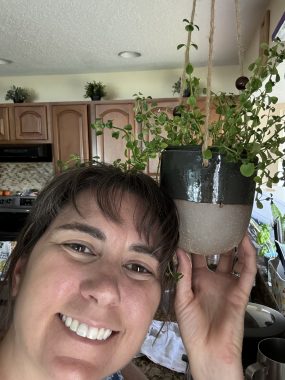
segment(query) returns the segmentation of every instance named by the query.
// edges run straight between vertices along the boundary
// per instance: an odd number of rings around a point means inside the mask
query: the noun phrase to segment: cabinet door
[[[34,142],[41,142],[45,143],[51,140],[49,134],[47,116],[47,106],[43,105],[39,106],[31,106],[14,106],[14,122],[15,128],[14,132],[15,134],[14,138],[16,142],[20,140],[24,142],[28,140]]]
[[[9,108],[7,107],[2,107],[1,105],[0,110],[0,142],[2,142],[9,141],[10,137],[9,122]]]
[[[79,155],[81,160],[90,160],[89,149],[89,130],[87,112],[87,104],[67,104],[65,105],[52,105],[52,124],[53,130],[54,152],[54,161],[56,166],[57,160],[66,161],[70,159],[70,155],[75,154]]]
[[[101,104],[97,105],[95,110],[97,119],[99,118],[106,122],[109,120],[113,120],[113,125],[121,128],[128,124],[132,125],[135,133],[133,103],[115,103],[113,104]],[[118,140],[113,138],[112,137],[112,131],[108,129],[105,129],[103,135],[97,137],[97,154],[103,162],[111,163],[117,159],[122,159],[122,161],[126,161],[125,150],[125,140],[120,138]]]

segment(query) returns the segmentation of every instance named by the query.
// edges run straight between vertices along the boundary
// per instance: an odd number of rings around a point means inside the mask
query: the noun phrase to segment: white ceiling
[[[0,65],[0,76],[19,75],[67,74],[178,68],[182,63],[183,51],[176,51],[177,44],[186,42],[183,18],[190,19],[192,0],[0,0],[0,57],[14,61],[9,65]],[[216,25],[214,39],[214,63],[218,65],[238,64],[238,59],[234,0],[216,0]],[[210,0],[197,0],[195,24],[199,25],[200,31],[193,34],[192,41],[199,45],[198,51],[193,50],[192,61],[197,66],[205,65],[207,61],[209,28]],[[246,49],[259,26],[268,4],[270,0],[240,0],[241,20],[243,43]],[[142,57],[131,60],[119,58],[117,53],[124,50],[141,51]]]

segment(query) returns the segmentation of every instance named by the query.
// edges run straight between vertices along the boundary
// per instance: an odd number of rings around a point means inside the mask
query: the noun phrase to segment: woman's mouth
[[[83,323],[69,316],[63,314],[59,314],[60,319],[61,319],[67,328],[78,335],[78,336],[92,340],[105,340],[111,336],[112,332],[110,329],[101,327],[102,328],[100,328],[89,326],[85,323]]]

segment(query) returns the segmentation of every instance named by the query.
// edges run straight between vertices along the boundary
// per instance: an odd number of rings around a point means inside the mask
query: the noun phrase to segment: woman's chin
[[[93,379],[100,380],[107,376],[104,372],[105,372],[103,368],[96,368],[96,366],[80,359],[77,359],[69,357],[56,357],[53,362],[49,369],[50,372],[49,375],[53,380],[88,380]]]

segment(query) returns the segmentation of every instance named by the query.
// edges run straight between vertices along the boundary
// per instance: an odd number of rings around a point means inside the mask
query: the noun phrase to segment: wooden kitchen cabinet
[[[70,159],[70,155],[75,154],[79,155],[81,161],[90,159],[89,138],[90,133],[89,132],[90,129],[88,121],[88,104],[73,104],[67,103],[65,104],[55,104],[51,105],[53,135],[54,151],[54,162],[57,170],[58,169],[56,164],[58,160],[66,161]]]
[[[28,105],[14,105],[0,106],[0,143],[10,144],[41,143],[47,143],[51,142],[50,126],[48,120],[48,105],[34,105],[36,104]]]
[[[0,143],[4,141],[9,141],[10,137],[9,120],[9,110],[8,106],[0,106]]]
[[[136,133],[136,128],[134,118],[134,102],[115,102],[107,104],[95,104],[95,115],[97,119],[99,118],[106,122],[109,120],[113,120],[113,125],[117,126],[121,128],[128,124],[132,125],[135,133]],[[96,155],[100,157],[100,160],[104,162],[111,163],[119,158],[123,161],[127,160],[126,159],[125,152],[125,140],[120,138],[115,140],[112,136],[112,131],[108,129],[105,129],[103,135],[97,136],[97,142]]]
[[[95,104],[95,117],[101,119],[105,122],[112,119],[113,125],[121,128],[128,124],[133,125],[133,131],[135,134],[140,132],[140,125],[136,123],[134,116],[134,101],[127,102],[119,101],[118,102]],[[97,136],[96,140],[97,146],[96,151],[96,155],[99,156],[101,161],[111,163],[119,158],[123,161],[126,161],[125,150],[125,140],[120,138],[117,140],[112,137],[112,131],[108,129],[104,129],[103,135]],[[158,113],[165,112],[171,117],[172,117],[174,107],[179,104],[179,98],[174,98],[172,99],[154,99],[153,101],[157,103],[156,108]],[[145,171],[149,175],[154,176],[156,175],[159,159],[150,160]]]
[[[13,137],[15,141],[27,141],[40,143],[44,143],[51,142],[51,138],[47,115],[48,111],[46,105],[34,105],[30,106],[13,106],[14,116],[14,131],[15,135]]]

